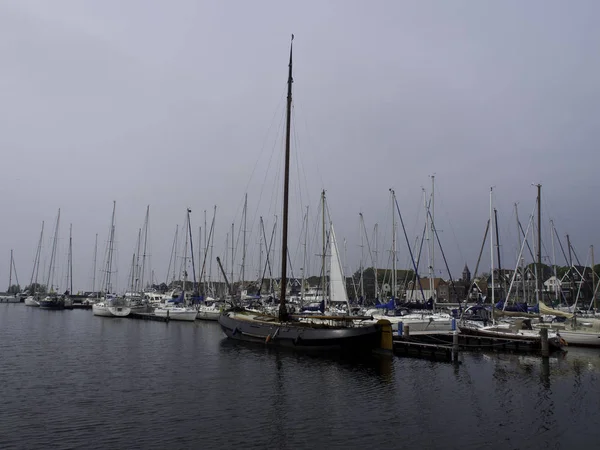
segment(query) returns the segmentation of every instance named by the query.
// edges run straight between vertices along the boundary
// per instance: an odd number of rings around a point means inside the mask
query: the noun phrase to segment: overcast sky
[[[244,196],[248,192],[247,280],[258,274],[258,218],[263,215],[268,239],[275,215],[281,216],[284,118],[289,39],[294,32],[294,97],[290,250],[295,275],[300,275],[302,214],[309,205],[309,255],[318,254],[318,192],[324,188],[348,273],[359,268],[361,211],[371,240],[374,223],[379,223],[379,267],[388,267],[391,232],[390,187],[395,189],[410,241],[414,244],[424,225],[423,188],[431,192],[431,175],[435,174],[435,219],[453,277],[458,277],[466,261],[473,272],[489,213],[489,188],[494,186],[504,267],[515,266],[517,238],[514,202],[524,227],[534,206],[536,190],[531,183],[542,183],[544,255],[552,259],[549,220],[553,218],[561,240],[568,234],[582,263],[587,260],[590,245],[598,245],[598,173],[600,49],[599,4],[594,1],[303,1],[160,1],[8,0],[0,3],[0,144],[2,159],[1,192],[0,287],[7,285],[10,248],[14,249],[20,285],[28,285],[42,220],[46,222],[42,263],[48,257],[57,209],[62,208],[56,285],[61,282],[66,264],[69,222],[73,224],[74,290],[91,290],[94,237],[98,233],[98,271],[101,267],[114,199],[117,203],[118,289],[124,289],[139,229],[150,204],[149,253],[157,282],[165,280],[176,224],[184,224],[186,207],[191,208],[195,243],[206,209],[209,225],[214,204],[217,208],[213,256],[225,256],[225,239],[233,221],[238,240]],[[398,232],[398,267],[408,266],[407,248],[401,227]],[[436,249],[435,273],[448,277]],[[489,250],[484,253],[481,270],[490,270]],[[241,239],[236,251],[236,275],[241,261]],[[565,265],[559,249],[558,264]]]

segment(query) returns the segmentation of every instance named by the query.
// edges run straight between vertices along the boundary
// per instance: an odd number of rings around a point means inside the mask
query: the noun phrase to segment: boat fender
[[[233,335],[237,334],[238,330],[238,329],[239,328],[235,327],[232,332],[232,336]]]
[[[271,339],[271,335],[270,334],[266,337],[265,342],[267,344],[269,343]]]

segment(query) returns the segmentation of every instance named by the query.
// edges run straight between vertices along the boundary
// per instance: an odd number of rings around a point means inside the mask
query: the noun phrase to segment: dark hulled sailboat
[[[278,316],[264,315],[238,307],[223,312],[219,318],[219,323],[224,333],[231,339],[305,350],[350,350],[354,351],[375,349],[380,345],[382,328],[386,322],[366,325],[351,316],[312,316],[290,315],[286,306],[288,217],[291,107],[292,103],[292,43],[290,44],[286,121],[286,129],[282,242],[282,268],[279,312]]]

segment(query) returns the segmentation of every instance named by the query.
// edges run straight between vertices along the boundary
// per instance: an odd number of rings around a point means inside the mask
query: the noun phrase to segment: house
[[[435,278],[431,279],[432,283],[430,283],[430,278],[420,278],[420,287],[418,282],[410,281],[407,286],[405,297],[406,301],[422,301],[434,297],[437,302],[448,302],[450,297],[449,292],[449,283],[441,278]],[[431,284],[433,284],[433,290],[431,290]]]

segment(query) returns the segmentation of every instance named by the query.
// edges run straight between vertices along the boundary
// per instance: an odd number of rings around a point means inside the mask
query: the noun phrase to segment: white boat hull
[[[39,307],[40,305],[38,301],[33,297],[28,297],[24,300],[24,304],[27,306],[35,307]]]
[[[0,303],[20,303],[20,297],[14,296],[0,296]]]
[[[195,321],[197,314],[197,310],[191,310],[180,308],[157,308],[153,311],[155,315],[161,317],[169,317],[170,320],[189,321]]]
[[[600,348],[600,333],[596,332],[589,332],[576,330],[574,331],[564,330],[560,330],[559,333],[562,338],[566,340],[567,344],[571,346],[598,347]]]
[[[93,314],[93,315],[97,316],[106,317],[113,317],[113,315],[110,311],[108,306],[107,306],[103,303],[97,303],[92,306]]]
[[[125,317],[129,315],[131,311],[131,308],[123,306],[108,306],[107,308],[111,315],[117,317]]]

